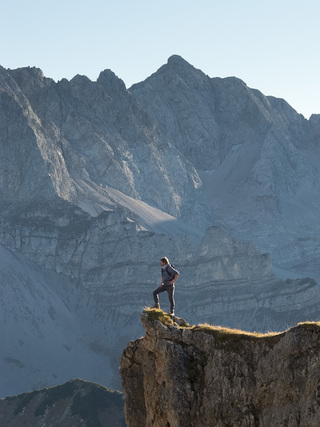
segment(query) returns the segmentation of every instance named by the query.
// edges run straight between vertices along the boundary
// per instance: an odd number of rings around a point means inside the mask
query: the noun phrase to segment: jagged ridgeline
[[[82,380],[76,379],[55,387],[38,390],[20,395],[0,400],[1,425],[8,427],[17,427],[29,425],[34,427],[48,425],[55,426],[76,427],[80,425],[100,427],[108,426],[121,427],[126,427],[123,407],[124,401],[122,393],[113,391],[100,385],[86,382]]]
[[[0,69],[0,318],[3,326],[0,333],[0,369],[2,373],[0,397],[63,383],[71,378],[80,378],[120,389],[119,358],[128,341],[139,337],[143,333],[139,320],[141,309],[152,302],[152,292],[160,283],[160,257],[167,255],[181,273],[176,285],[176,313],[194,323],[220,324],[252,331],[282,330],[299,322],[318,319],[320,306],[319,277],[319,148],[320,122],[318,114],[306,120],[282,100],[266,96],[235,78],[211,78],[179,57],[173,55],[167,63],[146,80],[128,89],[111,70],[103,70],[95,83],[82,75],[56,82],[46,77],[38,68]]]
[[[146,333],[144,337],[128,344],[122,355],[120,371],[125,395],[125,412],[128,427],[145,426],[161,427],[166,426],[202,427],[207,426],[223,427],[224,426],[259,427],[282,426],[318,426],[320,422],[319,381],[318,365],[319,361],[320,331],[320,323],[302,323],[282,333],[252,333],[204,324],[195,326],[190,325],[184,320],[179,318],[173,319],[159,310],[146,309],[141,317]]]

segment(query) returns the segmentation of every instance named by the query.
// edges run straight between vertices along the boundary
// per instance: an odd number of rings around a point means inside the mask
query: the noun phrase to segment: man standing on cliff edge
[[[154,300],[155,304],[155,308],[160,308],[159,299],[158,294],[162,292],[167,291],[170,303],[170,315],[174,316],[174,308],[175,304],[174,297],[174,284],[180,274],[170,263],[168,257],[164,257],[160,259],[161,269],[161,278],[162,276],[161,284],[153,293]]]

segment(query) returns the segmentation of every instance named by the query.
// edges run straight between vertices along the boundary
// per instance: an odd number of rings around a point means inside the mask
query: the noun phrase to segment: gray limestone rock
[[[160,129],[195,167],[201,180],[201,188],[207,200],[207,210],[213,212],[215,224],[223,225],[239,238],[251,240],[263,251],[270,252],[277,267],[308,275],[308,269],[317,281],[320,277],[320,271],[318,267],[319,245],[314,234],[318,235],[320,211],[319,194],[320,171],[319,164],[319,128],[317,115],[313,115],[309,121],[300,115],[283,100],[264,95],[257,90],[248,88],[244,82],[233,77],[223,79],[210,78],[178,56],[173,56],[155,73],[144,81],[131,87],[130,91],[148,110],[158,120]]]
[[[174,427],[233,426],[259,426],[263,427],[288,425],[293,426],[318,426],[320,421],[319,388],[319,323],[301,324],[282,333],[261,335],[207,325],[192,326],[170,323],[165,317],[148,310],[141,315],[146,334],[139,340],[129,342],[122,355],[120,372],[124,390],[127,427],[137,427],[148,426],[161,427],[167,425]]]
[[[0,268],[7,273],[0,280],[4,294],[2,316],[11,319],[7,354],[3,348],[2,369],[12,366],[12,376],[8,375],[2,393],[26,391],[26,387],[49,385],[64,381],[70,366],[78,369],[76,375],[115,388],[119,388],[118,359],[126,341],[141,336],[141,326],[136,317],[143,307],[152,303],[152,291],[158,286],[160,277],[159,257],[168,256],[181,273],[176,289],[176,313],[195,323],[206,322],[263,331],[283,329],[300,321],[317,319],[319,315],[319,241],[317,232],[319,225],[319,121],[316,115],[308,121],[294,111],[285,101],[265,96],[234,77],[224,79],[210,78],[176,55],[151,77],[127,90],[122,81],[109,70],[103,71],[95,83],[83,75],[58,82],[48,79],[36,68],[0,69],[0,243],[3,256],[0,260]],[[42,347],[42,336],[54,336],[59,344],[59,365],[50,362],[27,381],[42,355],[49,358],[52,341],[45,352]],[[30,344],[25,353],[13,337],[19,335],[22,319]],[[55,304],[48,302],[51,290]],[[91,359],[92,372],[85,368]],[[29,364],[25,355],[35,359]],[[72,351],[75,359],[67,357]]]

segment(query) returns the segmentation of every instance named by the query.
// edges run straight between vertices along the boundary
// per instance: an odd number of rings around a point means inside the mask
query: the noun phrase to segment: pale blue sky
[[[112,0],[5,0],[0,0],[1,12],[0,39],[0,65],[6,68],[15,68],[23,66],[35,66],[42,69],[45,75],[57,81],[63,78],[71,79],[77,74],[84,74],[94,81],[102,70],[110,69],[125,82],[127,87],[146,78],[163,65],[172,54],[178,54],[211,77],[235,76],[242,79],[250,87],[258,89],[265,94],[283,98],[294,108],[307,118],[313,113],[320,113],[320,0]]]

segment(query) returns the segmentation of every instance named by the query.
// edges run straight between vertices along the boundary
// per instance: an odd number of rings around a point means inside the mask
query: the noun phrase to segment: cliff
[[[320,378],[319,373],[320,323],[304,323],[280,333],[258,334],[205,325],[191,326],[181,319],[172,320],[160,310],[148,309],[140,316],[146,332],[144,337],[128,344],[122,355],[120,371],[126,399],[125,408],[127,425],[131,427],[154,426],[184,427],[223,426],[320,426]]]

